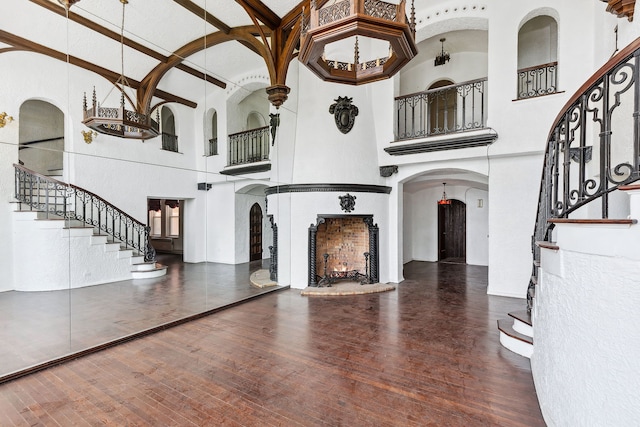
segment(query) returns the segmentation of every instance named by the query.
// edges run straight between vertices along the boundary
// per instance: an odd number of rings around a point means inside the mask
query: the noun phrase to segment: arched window
[[[451,80],[439,80],[430,86],[429,90],[430,92],[428,98],[429,106],[430,134],[439,134],[450,133],[456,129],[457,97],[457,92],[455,87],[445,88],[454,84]]]
[[[217,120],[218,122],[217,113],[214,109],[212,116],[210,125],[211,127],[211,136],[208,141],[207,151],[207,155],[210,156],[214,155],[218,155],[218,127]]]
[[[167,107],[163,106],[161,110],[162,149],[169,151],[178,152],[178,138],[176,132],[175,119],[172,111]]]
[[[558,36],[556,20],[545,14],[531,19],[522,25],[518,34],[518,99],[530,98],[549,94],[557,92],[557,48]]]

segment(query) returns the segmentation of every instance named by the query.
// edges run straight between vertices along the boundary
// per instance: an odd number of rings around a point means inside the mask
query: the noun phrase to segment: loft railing
[[[217,155],[218,153],[218,141],[217,137],[215,138],[211,138],[209,141],[209,155]]]
[[[482,129],[486,127],[486,90],[487,79],[485,78],[416,93],[395,98],[395,137],[396,141],[448,134],[471,130]]]
[[[527,295],[528,308],[531,309],[537,280],[540,251],[538,242],[550,241],[553,227],[549,220],[555,218],[567,218],[574,213],[581,218],[595,217],[608,218],[610,207],[610,194],[620,186],[640,180],[640,37],[612,58],[599,70],[574,94],[561,111],[554,122],[549,135],[545,153],[539,196],[537,217],[532,242],[534,265]]]
[[[228,160],[228,166],[232,166],[252,163],[269,160],[269,126],[259,128],[250,130],[229,135]]]
[[[155,250],[149,240],[150,228],[122,211],[100,197],[82,188],[41,175],[22,166],[14,164],[15,172],[15,197],[18,201],[27,205],[33,210],[46,213],[47,217],[52,215],[69,220],[77,220],[93,227],[119,241],[127,248],[131,248],[144,255],[145,261],[155,261]]]
[[[523,99],[541,96],[551,94],[557,92],[557,62],[554,62],[518,70],[518,99]]]
[[[163,132],[162,135],[162,149],[167,151],[178,152],[178,136],[176,135],[171,134]]]

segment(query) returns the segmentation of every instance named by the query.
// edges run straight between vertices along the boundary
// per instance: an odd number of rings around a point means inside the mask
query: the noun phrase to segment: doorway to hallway
[[[262,224],[263,220],[262,209],[258,203],[254,203],[250,211],[249,231],[250,239],[249,245],[250,251],[250,261],[262,260]]]
[[[451,204],[438,204],[438,261],[444,261],[466,263],[466,206],[464,202],[454,199],[450,199]]]

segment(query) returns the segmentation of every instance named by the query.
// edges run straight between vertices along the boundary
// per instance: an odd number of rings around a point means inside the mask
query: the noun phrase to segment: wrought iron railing
[[[155,261],[155,250],[149,240],[150,228],[98,196],[82,188],[41,175],[22,166],[14,164],[15,172],[15,198],[20,202],[29,206],[31,210],[42,212],[48,217],[53,216],[59,217],[69,220],[76,220],[93,227],[122,243],[127,248],[131,248],[144,255],[146,261]]]
[[[219,155],[218,154],[218,141],[217,137],[209,139],[208,149],[207,156]]]
[[[178,152],[178,136],[176,135],[171,134],[163,132],[162,135],[162,149],[167,151]]]
[[[395,120],[395,141],[481,129],[486,127],[486,89],[487,79],[485,78],[416,93],[395,98],[396,115]]]
[[[549,220],[555,218],[567,218],[574,213],[582,218],[597,216],[607,219],[609,215],[609,194],[620,186],[640,180],[640,37],[616,55],[591,77],[571,98],[558,115],[550,131],[545,153],[539,196],[537,217],[532,242],[534,265],[527,295],[528,308],[531,309],[537,280],[540,251],[538,242],[550,241],[553,227]]]
[[[228,158],[228,166],[238,165],[252,163],[269,160],[269,131],[270,127],[267,126],[250,130],[229,135]]]
[[[557,62],[550,63],[522,69],[518,70],[518,99],[523,99],[541,96],[551,94],[557,92]]]

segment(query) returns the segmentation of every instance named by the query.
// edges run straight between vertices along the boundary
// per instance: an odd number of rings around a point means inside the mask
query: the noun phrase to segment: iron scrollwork
[[[334,100],[336,102],[330,106],[329,111],[334,117],[336,125],[343,134],[350,132],[353,127],[355,121],[355,117],[360,113],[358,107],[352,104],[353,98],[347,97],[339,97]]]
[[[343,196],[339,196],[341,209],[346,212],[349,213],[355,209],[355,202],[356,196],[353,196],[347,193],[347,194]]]

